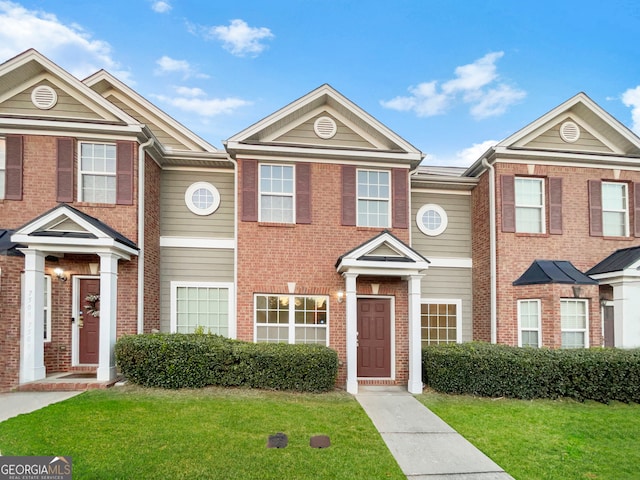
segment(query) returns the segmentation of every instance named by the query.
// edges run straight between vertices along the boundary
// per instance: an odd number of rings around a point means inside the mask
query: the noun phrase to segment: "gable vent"
[[[37,87],[32,91],[31,98],[33,104],[38,108],[44,110],[50,109],[57,104],[57,95],[54,89],[46,85],[42,85]]]
[[[317,136],[324,139],[330,139],[336,134],[337,130],[337,126],[334,120],[326,116],[324,116],[317,119],[314,124],[314,130]]]
[[[576,123],[569,121],[562,123],[560,130],[560,135],[563,140],[568,143],[573,143],[577,141],[580,137],[580,129]]]

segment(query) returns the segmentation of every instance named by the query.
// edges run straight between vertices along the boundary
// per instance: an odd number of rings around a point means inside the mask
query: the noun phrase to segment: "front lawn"
[[[0,452],[4,455],[67,455],[73,457],[73,479],[302,479],[405,478],[370,420],[353,397],[344,393],[315,395],[214,388],[172,391],[127,386],[108,390],[90,391],[64,402],[0,423]],[[287,434],[290,444],[284,449],[266,449],[268,436],[279,432]],[[332,445],[326,449],[315,449],[308,446],[311,435],[328,435]]]
[[[611,480],[638,479],[640,474],[640,451],[637,440],[640,435],[640,404],[614,403],[607,405],[590,401],[581,403],[570,400],[536,400],[532,401],[484,398],[426,393],[417,397],[424,404],[491,458],[516,479],[531,480],[540,479],[575,480],[592,479]]]

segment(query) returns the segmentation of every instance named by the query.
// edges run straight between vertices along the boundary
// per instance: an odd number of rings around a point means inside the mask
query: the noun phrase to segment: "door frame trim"
[[[357,381],[396,380],[396,340],[395,317],[395,296],[379,295],[356,295],[356,302],[361,299],[385,299],[390,301],[390,350],[391,348],[390,357],[390,377],[357,377]],[[357,318],[356,323],[357,325]],[[356,341],[357,343],[357,336]]]
[[[77,318],[78,317],[77,313],[80,307],[80,301],[79,297],[80,289],[80,280],[87,279],[96,279],[100,280],[100,275],[72,275],[73,282],[72,285],[72,306],[71,317],[76,319],[72,324],[72,360],[71,364],[73,367],[80,366],[89,366],[94,367],[98,365],[98,363],[94,364],[83,364],[79,363],[79,332]]]

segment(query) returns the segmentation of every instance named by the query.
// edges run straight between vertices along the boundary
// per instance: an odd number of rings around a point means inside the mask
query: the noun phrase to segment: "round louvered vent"
[[[32,102],[37,108],[45,110],[52,108],[57,102],[57,95],[54,89],[46,85],[42,85],[35,88],[32,92],[31,96]]]
[[[560,135],[563,140],[568,143],[572,143],[577,141],[580,137],[580,129],[576,123],[569,121],[562,123],[560,130]]]
[[[328,139],[333,137],[335,135],[337,130],[337,126],[334,120],[326,116],[324,116],[317,119],[314,124],[314,130],[317,136],[324,139]]]

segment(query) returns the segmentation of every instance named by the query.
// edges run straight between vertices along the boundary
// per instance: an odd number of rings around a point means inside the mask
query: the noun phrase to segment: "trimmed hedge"
[[[334,388],[338,369],[338,356],[334,350],[320,345],[257,344],[238,341],[215,335],[197,334],[148,334],[124,336],[117,341],[115,348],[116,362],[122,374],[132,382],[143,386],[175,389],[180,388],[198,388],[206,386],[241,386],[253,388],[315,392],[329,391]]]
[[[456,394],[468,394],[490,397],[508,397],[524,399],[569,397],[581,401],[589,399],[605,403],[613,400],[640,403],[640,349],[630,350],[608,349],[563,349],[557,350],[514,347],[475,342],[459,344],[437,345],[423,348],[423,380],[425,384],[440,392]]]

